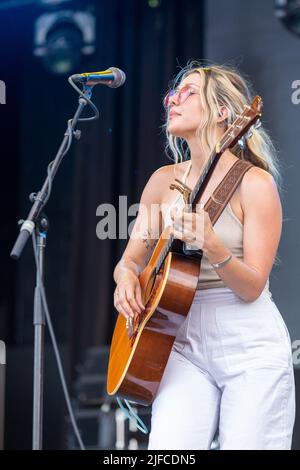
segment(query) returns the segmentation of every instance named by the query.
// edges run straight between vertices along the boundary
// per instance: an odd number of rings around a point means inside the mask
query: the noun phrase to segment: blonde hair
[[[232,66],[224,65],[214,65],[204,66],[200,62],[192,60],[182,68],[173,81],[171,88],[176,88],[183,79],[196,72],[200,75],[203,92],[199,95],[204,118],[196,131],[201,149],[210,156],[217,142],[215,133],[217,120],[219,116],[219,107],[223,105],[228,109],[228,118],[225,122],[227,128],[234,122],[245,106],[251,104],[254,95],[251,84]],[[244,148],[237,144],[229,150],[239,158],[246,160],[270,173],[273,177],[280,192],[282,180],[277,152],[266,130],[261,126],[257,128],[252,128],[252,136],[247,140]],[[165,150],[167,154],[176,164],[190,158],[187,142],[182,138],[173,136],[167,130],[167,118],[164,126],[167,138]],[[274,264],[280,264],[280,257],[276,254]]]
[[[213,64],[203,67],[200,62],[192,60],[180,71],[172,82],[172,88],[176,88],[183,79],[195,72],[200,74],[203,92],[199,96],[203,113],[203,119],[196,131],[201,149],[210,156],[217,142],[215,134],[216,124],[219,115],[219,106],[225,106],[228,110],[228,118],[225,122],[227,128],[232,123],[242,111],[245,105],[250,105],[254,95],[250,84],[233,66]],[[243,150],[238,143],[231,150],[237,157],[248,161],[272,174],[279,190],[281,190],[281,174],[276,150],[266,130],[262,126],[258,128],[252,128],[252,135],[248,140]],[[164,125],[167,141],[165,149],[168,156],[176,163],[181,162],[190,158],[188,146],[184,139],[172,135],[168,132],[167,119]]]

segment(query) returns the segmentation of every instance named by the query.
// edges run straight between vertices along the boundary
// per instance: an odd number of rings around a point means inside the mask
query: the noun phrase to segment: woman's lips
[[[180,114],[174,112],[170,112],[169,117],[169,119],[174,118],[172,117],[180,116]]]

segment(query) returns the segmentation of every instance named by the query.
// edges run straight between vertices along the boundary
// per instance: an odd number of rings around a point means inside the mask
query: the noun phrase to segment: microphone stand
[[[44,366],[44,338],[46,321],[45,323],[45,313],[43,307],[41,290],[44,280],[44,266],[45,258],[46,238],[49,225],[48,220],[44,215],[38,221],[35,231],[37,243],[36,242],[37,251],[36,255],[39,268],[36,273],[36,283],[34,295],[34,309],[33,322],[35,334],[34,337],[34,369],[33,392],[33,419],[32,442],[32,450],[38,450],[42,449],[43,435],[42,437],[43,425],[43,388]]]
[[[43,422],[43,382],[45,313],[42,304],[41,288],[43,281],[45,266],[46,235],[49,225],[47,217],[41,214],[42,210],[49,198],[53,179],[56,174],[64,156],[68,151],[71,145],[73,134],[78,141],[81,136],[81,131],[75,129],[84,108],[89,103],[95,110],[95,106],[89,101],[92,93],[92,86],[83,85],[83,93],[78,89],[80,94],[78,107],[73,118],[68,121],[68,126],[61,144],[54,160],[48,168],[48,174],[43,185],[41,190],[36,194],[34,193],[30,195],[30,199],[33,204],[26,220],[21,221],[22,225],[18,236],[10,255],[13,259],[18,260],[31,234],[37,237],[37,251],[36,255],[38,264],[36,267],[36,284],[34,294],[33,322],[34,328],[34,349],[33,410],[32,445],[33,450],[42,450]],[[85,118],[87,121],[93,118]],[[99,114],[95,114],[96,119]]]

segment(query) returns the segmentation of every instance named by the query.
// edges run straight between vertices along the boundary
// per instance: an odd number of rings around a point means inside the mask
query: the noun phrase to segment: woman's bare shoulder
[[[166,179],[174,179],[174,176],[175,177],[179,178],[185,171],[189,163],[189,161],[183,161],[185,162],[176,163],[165,165],[155,170],[151,177],[153,180],[157,180],[158,181],[165,178]]]
[[[162,185],[162,189],[171,181],[172,181],[176,178],[180,178],[183,174],[187,166],[188,162],[184,162],[180,163],[175,163],[162,166],[155,170],[147,182],[152,186],[158,186]]]
[[[164,165],[158,168],[153,174],[158,173],[166,173],[171,172],[175,169],[184,169],[188,165],[189,161],[183,161],[185,162],[173,163],[165,165]]]
[[[267,171],[257,166],[252,166],[245,174],[242,181],[242,185],[245,190],[255,191],[263,187],[268,187],[276,185],[275,181],[272,175]]]
[[[164,165],[158,168],[152,174],[148,182],[149,185],[155,190],[159,190],[161,201],[165,198],[167,192],[169,192],[169,186],[172,181],[176,178],[180,179],[184,173],[188,164],[189,163],[185,161],[180,163],[172,163],[168,165]]]
[[[261,168],[256,166],[252,166],[245,174],[242,180],[241,187],[241,201],[243,208],[246,208],[247,204],[251,204],[256,200],[260,201],[265,200],[277,200],[277,203],[280,203],[280,200],[277,185],[274,178],[271,173]]]

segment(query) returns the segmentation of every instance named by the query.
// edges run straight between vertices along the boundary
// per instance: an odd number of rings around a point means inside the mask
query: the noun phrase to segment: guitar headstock
[[[257,95],[254,98],[250,106],[248,105],[245,106],[242,113],[236,119],[225,132],[220,141],[216,146],[216,154],[222,153],[228,148],[232,148],[243,135],[255,124],[257,120],[261,117],[262,113],[263,102],[261,97]]]

